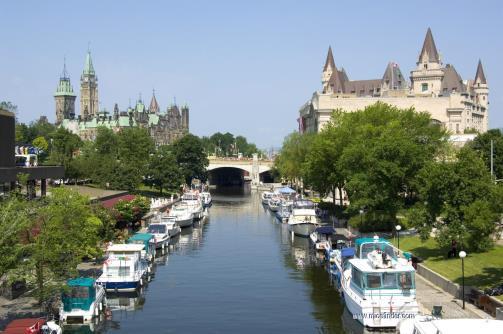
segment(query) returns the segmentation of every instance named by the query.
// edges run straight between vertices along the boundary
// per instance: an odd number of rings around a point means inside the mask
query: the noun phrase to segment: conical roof
[[[330,45],[329,48],[325,64],[323,70],[324,71],[325,71],[330,67],[333,69],[331,70],[335,70],[336,68],[334,60],[332,50]]]
[[[421,62],[425,54],[427,54],[428,58],[427,58],[429,62],[434,62],[438,63],[440,62],[440,58],[433,38],[432,33],[430,28],[428,28],[426,36],[423,45],[418,61],[419,62]]]
[[[475,79],[475,83],[486,84],[487,84],[486,78],[484,72],[482,65],[481,60],[479,60],[476,73]]]
[[[155,95],[155,91],[153,91],[153,93],[149,108],[149,112],[152,113],[158,113],[160,109],[157,101]]]
[[[83,73],[85,75],[95,75],[95,71],[93,65],[90,51],[88,51],[86,56],[85,65]]]

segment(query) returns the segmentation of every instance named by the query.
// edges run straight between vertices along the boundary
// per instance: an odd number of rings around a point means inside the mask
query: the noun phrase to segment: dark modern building
[[[0,190],[11,190],[15,188],[17,179],[19,174],[24,174],[28,176],[27,185],[27,193],[30,198],[35,198],[35,187],[38,180],[41,186],[41,195],[46,196],[46,187],[48,179],[60,179],[64,177],[64,167],[60,166],[34,166],[24,167],[16,166],[15,151],[15,115],[7,110],[0,109]]]

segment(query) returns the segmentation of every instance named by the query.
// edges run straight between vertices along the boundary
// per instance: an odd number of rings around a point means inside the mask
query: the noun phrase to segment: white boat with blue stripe
[[[103,274],[98,278],[97,283],[102,285],[108,291],[134,291],[143,285],[147,274],[148,263],[141,254],[145,246],[141,244],[114,244],[108,247],[106,259],[103,265]]]

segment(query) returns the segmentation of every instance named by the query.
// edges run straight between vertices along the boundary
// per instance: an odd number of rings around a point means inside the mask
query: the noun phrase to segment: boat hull
[[[101,283],[105,290],[110,291],[134,291],[141,287],[140,281],[123,281],[119,282],[110,281],[106,282]]]
[[[193,218],[191,217],[192,218],[181,219],[176,221],[181,228],[191,227],[193,224]]]
[[[309,237],[311,233],[313,233],[317,226],[316,224],[308,223],[298,223],[296,224],[290,224],[289,227],[290,231],[291,231],[296,235],[302,237]]]

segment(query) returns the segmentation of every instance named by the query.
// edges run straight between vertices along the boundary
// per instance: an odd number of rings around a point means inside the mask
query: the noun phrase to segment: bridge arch
[[[209,168],[207,169],[208,175],[208,181],[210,185],[221,186],[240,186],[244,185],[246,181],[251,181],[250,172],[243,168],[236,166],[217,166],[219,167]]]

